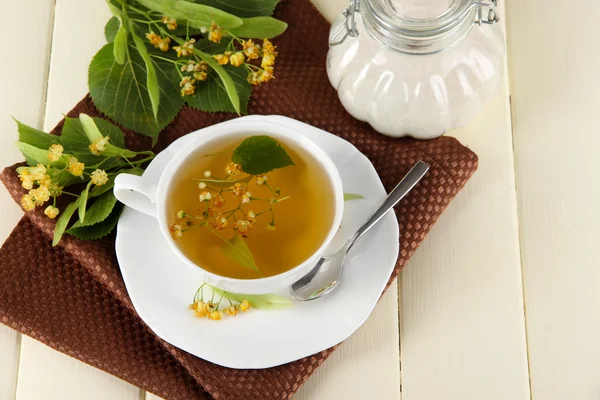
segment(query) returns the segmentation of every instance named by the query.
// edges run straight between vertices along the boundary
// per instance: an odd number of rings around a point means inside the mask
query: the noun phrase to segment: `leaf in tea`
[[[244,172],[253,175],[265,174],[273,170],[293,165],[294,163],[284,148],[272,137],[262,135],[246,138],[234,151],[232,157],[232,161],[241,165]]]

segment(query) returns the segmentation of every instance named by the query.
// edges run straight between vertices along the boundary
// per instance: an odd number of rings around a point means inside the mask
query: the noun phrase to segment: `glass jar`
[[[327,59],[328,76],[346,110],[356,118],[367,122],[380,133],[396,137],[407,135],[424,139],[438,137],[448,129],[465,125],[480,112],[483,105],[498,89],[502,81],[503,60],[505,41],[498,22],[495,0],[351,0],[350,6],[333,23],[330,34],[330,47]]]

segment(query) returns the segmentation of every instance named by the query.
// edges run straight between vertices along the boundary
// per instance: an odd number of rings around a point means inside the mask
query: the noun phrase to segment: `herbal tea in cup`
[[[174,253],[198,274],[198,279],[230,292],[250,294],[268,293],[288,286],[310,271],[333,238],[338,229],[343,214],[343,190],[338,171],[333,162],[325,152],[300,132],[289,127],[258,119],[241,123],[233,121],[212,126],[190,134],[186,146],[177,151],[166,149],[141,177],[125,174],[116,177],[114,191],[117,198],[128,206],[158,219],[161,231]],[[179,268],[179,263],[175,264],[164,268]],[[153,168],[162,162],[165,167]]]
[[[212,273],[230,278],[253,279],[278,275],[299,265],[317,251],[330,231],[335,209],[332,186],[318,161],[305,150],[265,135],[257,135],[244,138],[232,138],[214,141],[189,155],[179,168],[168,189],[166,205],[168,223],[177,247],[192,262]]]

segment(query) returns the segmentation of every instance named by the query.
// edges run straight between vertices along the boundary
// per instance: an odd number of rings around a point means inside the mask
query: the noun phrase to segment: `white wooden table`
[[[465,128],[450,132],[480,155],[480,170],[444,214],[423,245],[364,326],[336,352],[298,392],[296,399],[358,399],[451,400],[600,399],[600,262],[595,251],[598,242],[600,180],[592,172],[600,173],[600,43],[594,23],[600,16],[600,10],[592,0],[553,3],[550,8],[544,0],[520,0],[501,7],[508,40],[507,73],[503,89],[477,120]],[[102,28],[109,16],[103,1],[60,0],[50,1],[23,0],[5,3],[0,36],[9,41],[0,69],[0,168],[22,159],[13,146],[17,136],[12,116],[47,131],[86,93],[87,64],[103,42]],[[129,399],[156,398],[125,382],[53,350],[0,325],[0,399]],[[6,238],[22,214],[2,186],[0,190],[0,242]],[[346,0],[314,0],[330,20],[344,7]]]

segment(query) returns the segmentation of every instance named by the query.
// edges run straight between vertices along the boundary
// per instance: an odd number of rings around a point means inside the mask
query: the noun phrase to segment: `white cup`
[[[201,135],[176,153],[168,163],[157,181],[155,178],[128,174],[119,174],[115,180],[114,193],[118,200],[130,207],[157,219],[161,230],[170,247],[187,266],[203,272],[205,282],[230,292],[245,294],[259,294],[273,292],[289,286],[311,270],[332,240],[341,222],[344,205],[342,183],[337,169],[330,157],[318,146],[299,131],[289,127],[262,120],[254,120],[236,124],[220,124],[204,129]],[[221,276],[208,271],[187,258],[179,249],[170,233],[167,216],[166,201],[172,179],[177,173],[179,169],[193,153],[211,143],[237,137],[241,139],[255,135],[268,135],[292,147],[300,148],[312,155],[320,164],[322,171],[328,176],[334,197],[335,212],[327,236],[317,251],[301,264],[283,273],[270,277],[254,279],[238,279]]]

